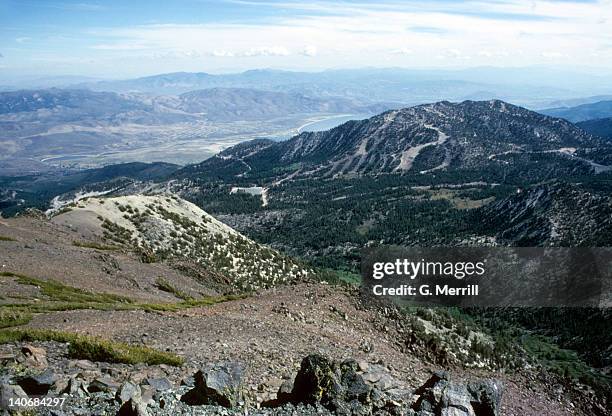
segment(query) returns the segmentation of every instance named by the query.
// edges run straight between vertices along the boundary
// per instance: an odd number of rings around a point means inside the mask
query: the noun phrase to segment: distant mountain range
[[[176,108],[191,114],[200,114],[207,119],[214,120],[246,120],[285,116],[293,114],[342,113],[375,113],[389,108],[386,104],[366,105],[363,101],[338,98],[313,98],[295,93],[287,93],[241,88],[214,88],[203,90],[196,90],[179,95]]]
[[[0,92],[0,114],[18,114],[22,117],[33,118],[23,113],[35,113],[36,120],[40,121],[50,118],[68,118],[81,117],[122,119],[145,124],[159,122],[171,117],[182,117],[186,120],[197,116],[209,120],[240,120],[259,119],[296,114],[335,113],[355,113],[372,112],[387,107],[383,105],[369,106],[360,101],[337,98],[320,99],[308,97],[300,94],[266,91],[242,88],[216,88],[192,91],[173,97],[155,97],[133,94],[120,94],[112,92],[98,92],[86,90],[52,88],[45,90],[23,90],[7,92]],[[42,113],[38,110],[50,110]]]
[[[81,115],[101,115],[148,109],[146,105],[141,102],[124,97],[113,93],[51,88],[46,90],[23,90],[0,93],[0,114],[35,112],[39,110],[70,111],[77,111]]]
[[[551,109],[564,108],[575,107],[586,104],[590,104],[597,103],[601,101],[608,101],[612,100],[612,95],[597,95],[585,97],[564,99],[551,102],[549,104],[547,107]]]
[[[565,107],[540,110],[541,113],[555,117],[563,118],[572,122],[579,122],[596,119],[612,117],[612,100],[608,100],[606,101],[600,101],[593,103],[584,104],[573,107]]]
[[[76,84],[77,87],[101,91],[132,92],[176,95],[194,90],[224,87],[237,88],[248,88],[297,93],[313,97],[329,97],[356,98],[373,102],[396,102],[405,105],[443,100],[460,101],[468,99],[485,100],[496,98],[535,108],[550,107],[550,103],[571,97],[589,96],[604,91],[612,92],[612,79],[584,74],[563,72],[557,69],[533,68],[493,68],[483,67],[463,70],[423,70],[392,68],[375,68],[336,70],[317,72],[298,72],[271,70],[254,70],[232,74],[219,74],[178,72],[124,80],[91,82]],[[572,86],[565,87],[567,79],[572,79]]]

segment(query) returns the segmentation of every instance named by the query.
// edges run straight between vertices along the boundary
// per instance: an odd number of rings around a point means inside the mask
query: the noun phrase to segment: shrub
[[[17,310],[10,308],[0,308],[0,328],[4,328],[23,325],[26,324],[31,320],[32,316],[30,313],[23,311]]]
[[[87,242],[73,241],[73,246],[84,248],[89,248],[99,250],[110,251],[119,249],[119,247],[114,245],[105,245],[93,242]]]
[[[165,364],[175,366],[180,366],[185,362],[182,358],[172,353],[159,351],[145,346],[138,346],[70,333],[57,331],[30,329],[31,328],[15,330],[0,330],[0,344],[12,342],[53,341],[65,343],[69,343],[68,353],[72,358],[113,363],[135,364],[140,363],[151,365]]]
[[[161,277],[156,280],[155,284],[158,289],[168,293],[172,294],[178,298],[185,300],[189,300],[194,299],[186,293],[178,289],[171,285],[171,283]]]

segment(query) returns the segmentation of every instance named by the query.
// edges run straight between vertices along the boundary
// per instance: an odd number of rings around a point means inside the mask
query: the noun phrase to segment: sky
[[[428,68],[464,68],[478,66],[522,67],[527,66],[586,67],[599,71],[612,71],[612,0],[499,0],[483,1],[433,0],[276,1],[236,0],[144,0],[74,1],[0,0],[0,82],[21,77],[73,75],[107,78],[124,78],[179,71],[221,73],[263,68],[312,71],[333,68],[382,67]]]

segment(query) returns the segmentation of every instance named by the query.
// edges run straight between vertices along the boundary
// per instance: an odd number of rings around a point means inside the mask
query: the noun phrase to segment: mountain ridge
[[[596,136],[598,136],[612,141],[612,116],[607,118],[602,118],[584,121],[576,123],[577,126],[590,133]]]
[[[590,135],[565,120],[548,117],[499,100],[490,101],[451,103],[447,101],[388,111],[366,120],[348,122],[325,132],[305,132],[281,143],[266,143],[243,144],[238,148],[230,148],[196,166],[187,167],[177,172],[177,176],[189,172],[222,169],[239,171],[242,176],[280,176],[268,171],[300,166],[284,177],[329,177],[351,174],[405,173],[410,172],[429,173],[448,168],[475,168],[493,165],[508,158],[536,154],[564,157],[577,161],[584,156],[593,156],[592,147],[611,150],[608,143]]]
[[[612,100],[604,100],[591,103],[582,104],[572,107],[563,107],[540,110],[541,113],[552,116],[566,119],[574,123],[597,119],[612,117]]]

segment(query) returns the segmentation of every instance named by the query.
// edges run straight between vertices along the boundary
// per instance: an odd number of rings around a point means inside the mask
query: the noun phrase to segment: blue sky
[[[118,78],[177,71],[231,72],[262,67],[299,70],[371,66],[423,68],[459,68],[484,65],[503,66],[551,65],[565,67],[612,68],[612,0],[513,0],[473,1],[440,0],[428,1],[365,0],[359,1],[227,0],[70,1],[0,0],[0,75],[7,79],[22,76],[51,76],[64,74]]]

